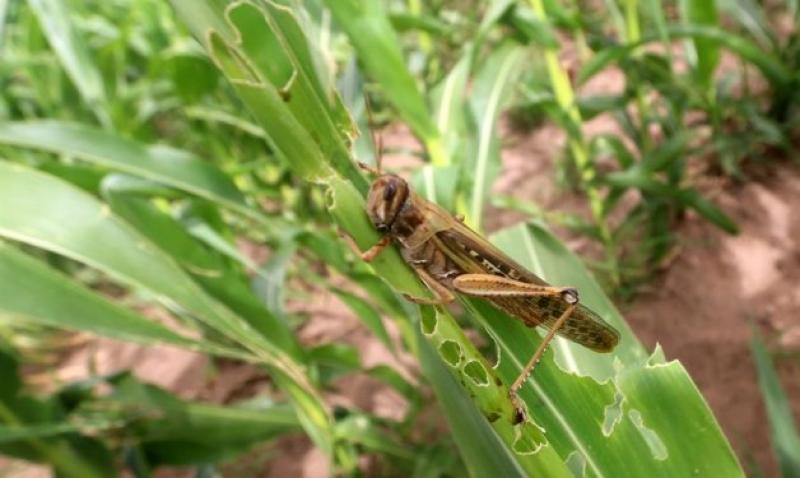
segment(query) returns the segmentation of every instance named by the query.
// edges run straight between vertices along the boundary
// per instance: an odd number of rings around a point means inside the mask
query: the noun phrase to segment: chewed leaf
[[[318,163],[330,164],[344,176],[348,178],[363,192],[367,185],[351,158],[349,152],[350,141],[355,131],[352,121],[341,103],[337,94],[331,89],[325,91],[305,37],[290,9],[265,1],[263,8],[250,1],[238,1],[229,5],[226,10],[228,20],[238,34],[236,43],[228,46],[229,56],[246,65],[264,87],[267,94],[277,93],[284,105],[274,104],[273,109],[282,110],[280,120],[296,122],[305,132],[303,140],[314,144],[320,151],[323,157]],[[269,123],[261,122],[270,137],[276,144],[287,142],[277,137],[275,121]],[[230,75],[227,67],[221,66],[226,75]],[[294,154],[287,153],[288,158],[297,159]]]
[[[460,347],[457,342],[450,340],[445,340],[438,347],[439,354],[446,363],[453,367],[458,367],[463,359],[463,355]]]
[[[576,452],[583,458],[587,476],[689,476],[705,463],[714,463],[705,473],[742,476],[741,468],[705,402],[680,364],[660,362],[663,355],[659,348],[649,357],[598,286],[574,257],[543,228],[521,226],[499,232],[497,245],[550,283],[577,287],[582,300],[621,331],[622,342],[611,355],[596,354],[563,340],[553,344],[519,392],[533,421],[544,429],[547,440],[564,461]],[[542,339],[540,335],[516,320],[503,314],[484,301],[471,299],[464,301],[470,316],[486,329],[498,346],[499,364],[496,372],[506,384],[515,379]]]
[[[669,457],[669,453],[667,447],[656,432],[644,424],[641,413],[637,410],[628,410],[628,417],[640,433],[650,449],[651,452],[654,459],[659,460],[665,460]]]
[[[620,423],[624,415],[623,408],[624,398],[622,394],[618,394],[613,404],[609,405],[605,407],[603,423],[602,424],[602,432],[607,437],[612,434],[616,425]]]
[[[489,384],[488,375],[486,369],[482,363],[478,361],[472,360],[467,363],[464,367],[464,372],[476,385],[481,386],[485,386]]]
[[[521,425],[521,432],[518,438],[513,444],[513,448],[515,452],[522,455],[538,453],[543,447],[547,446],[547,441],[541,428],[528,421]]]

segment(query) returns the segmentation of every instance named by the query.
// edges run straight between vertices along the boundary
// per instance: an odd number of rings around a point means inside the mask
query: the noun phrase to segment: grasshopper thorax
[[[377,230],[382,233],[386,233],[390,231],[395,221],[405,205],[409,197],[409,186],[405,180],[393,174],[383,174],[373,181],[368,194],[367,203],[367,211],[370,219]]]

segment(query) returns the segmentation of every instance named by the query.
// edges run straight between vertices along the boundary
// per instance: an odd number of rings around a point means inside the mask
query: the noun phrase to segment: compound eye
[[[380,224],[376,226],[377,231],[383,233],[384,233],[388,232],[389,228],[386,224]]]
[[[383,192],[383,196],[384,200],[389,201],[393,198],[396,193],[397,189],[397,185],[393,182],[389,182],[386,186]]]

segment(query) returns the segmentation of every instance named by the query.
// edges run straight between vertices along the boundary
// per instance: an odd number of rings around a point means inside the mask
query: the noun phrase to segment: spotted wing
[[[458,223],[455,227],[437,233],[436,238],[448,258],[466,273],[489,274],[538,285],[548,285],[545,281],[523,267],[465,225]],[[580,304],[556,333],[560,336],[599,352],[610,352],[619,342],[619,334],[598,315],[586,306]],[[564,312],[569,304],[560,297],[550,297],[540,296],[516,297],[493,297],[487,298],[497,307],[531,327],[540,325],[550,328]]]

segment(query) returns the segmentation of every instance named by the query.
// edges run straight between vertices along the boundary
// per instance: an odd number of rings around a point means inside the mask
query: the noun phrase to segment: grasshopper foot
[[[569,304],[577,304],[579,300],[578,291],[574,288],[564,288],[561,292],[562,298]]]

